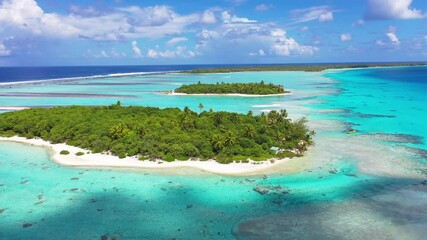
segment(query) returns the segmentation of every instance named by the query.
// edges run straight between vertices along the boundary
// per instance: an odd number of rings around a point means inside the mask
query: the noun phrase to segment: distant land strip
[[[318,72],[330,69],[362,68],[380,67],[419,66],[427,66],[427,62],[404,62],[400,63],[369,63],[339,64],[330,64],[308,65],[272,65],[252,66],[230,67],[210,68],[206,68],[196,69],[187,71],[183,71],[180,73],[188,73],[192,74],[205,73],[220,73],[243,72],[247,72],[270,71],[297,71],[314,72]]]

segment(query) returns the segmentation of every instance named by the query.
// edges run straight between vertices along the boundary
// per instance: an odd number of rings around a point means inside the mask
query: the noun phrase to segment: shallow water
[[[427,205],[426,129],[422,126],[426,119],[424,69],[415,68],[422,80],[406,82],[399,78],[386,78],[390,74],[385,68],[379,73],[374,70],[330,71],[325,74],[296,72],[284,73],[245,73],[188,75],[174,74],[72,81],[47,84],[14,86],[0,89],[0,106],[45,106],[78,104],[93,105],[113,104],[119,100],[125,105],[143,105],[163,107],[189,107],[197,111],[200,102],[208,109],[241,112],[253,111],[258,112],[286,108],[292,118],[308,116],[311,127],[317,131],[316,144],[305,157],[292,160],[264,176],[227,177],[209,174],[194,170],[181,170],[177,173],[121,170],[69,168],[59,166],[49,160],[48,150],[15,143],[0,143],[0,239],[100,239],[102,235],[122,239],[367,239],[426,239]],[[238,82],[263,81],[281,84],[292,91],[292,95],[256,98],[205,96],[174,96],[157,94],[152,91],[171,90],[183,83],[199,82]],[[400,69],[396,74],[414,74],[411,68]],[[354,135],[345,134],[348,128],[357,129]],[[42,97],[53,93],[64,93],[61,96]],[[256,188],[269,191],[263,195],[255,191]],[[86,94],[101,94],[90,98]],[[16,93],[21,96],[3,96]],[[71,93],[80,97],[70,97]],[[25,96],[21,93],[32,93]]]

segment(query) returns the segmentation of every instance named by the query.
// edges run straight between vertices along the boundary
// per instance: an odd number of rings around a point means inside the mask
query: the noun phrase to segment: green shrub
[[[83,156],[85,154],[82,152],[78,152],[74,155],[79,156]]]
[[[66,150],[63,150],[59,153],[62,155],[69,155],[70,153],[70,152]]]

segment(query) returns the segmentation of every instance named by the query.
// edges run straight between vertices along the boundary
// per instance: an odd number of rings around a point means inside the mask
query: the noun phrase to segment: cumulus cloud
[[[257,11],[266,11],[274,7],[274,5],[272,4],[259,4],[261,5],[257,5],[255,9]]]
[[[284,29],[276,27],[273,23],[252,23],[250,24],[224,24],[218,27],[214,30],[204,30],[197,34],[198,43],[196,49],[200,55],[210,55],[214,57],[219,56],[238,59],[248,56],[267,56],[275,57],[306,55],[313,55],[319,50],[318,48],[300,43],[293,38],[289,37]],[[217,51],[220,47],[223,51]]]
[[[132,49],[134,53],[134,56],[137,57],[143,57],[143,55],[139,47],[138,48],[138,44],[137,41],[132,41],[131,46],[132,44]]]
[[[350,34],[346,33],[345,34],[341,34],[340,38],[342,42],[343,41],[351,41],[352,37]]]
[[[215,39],[219,37],[219,33],[218,33],[215,31],[204,29],[201,32],[196,35],[198,41],[197,42],[196,49],[200,49],[205,48],[209,41],[213,39]]]
[[[196,55],[197,54],[192,51],[186,51],[186,47],[179,46],[181,47],[178,47],[174,50],[158,51],[154,49],[148,49],[147,55],[145,55],[149,58],[168,58],[183,57],[188,58],[196,56]]]
[[[331,7],[327,6],[314,6],[316,7],[312,7],[303,9],[296,9],[291,12],[292,17],[293,19],[293,23],[299,23],[317,20],[320,22],[325,22],[334,20],[333,19],[333,10]]]
[[[18,32],[19,30],[32,33],[36,35],[46,35],[60,37],[65,37],[76,36],[80,30],[71,24],[67,23],[61,16],[51,13],[45,13],[38,5],[36,1],[32,0],[4,0],[0,8],[0,24],[3,28],[11,28]]]
[[[168,6],[155,6],[143,8],[136,6],[114,9],[110,13],[100,14],[94,9],[74,7],[71,9],[72,13],[68,15],[62,15],[54,13],[47,13],[39,6],[35,0],[3,0],[0,9],[0,24],[2,27],[0,31],[6,31],[11,29],[15,32],[20,31],[51,38],[81,38],[99,41],[124,41],[130,38],[139,38],[144,37],[153,38],[157,38],[172,34],[178,34],[183,32],[187,26],[199,21],[200,16],[197,14],[191,14],[182,16],[176,13]]]
[[[410,7],[413,0],[368,0],[368,7],[365,14],[365,19],[370,20],[395,19],[412,19],[423,18],[427,17],[427,14],[421,11]]]
[[[376,45],[381,46],[389,47],[390,48],[394,48],[400,46],[400,42],[401,43],[397,35],[397,30],[394,26],[390,26],[388,29],[388,30],[385,35],[386,35],[386,38],[379,40],[376,41]]]
[[[168,45],[173,45],[180,42],[188,41],[188,38],[184,37],[177,37],[173,38],[168,41],[167,42]]]
[[[210,10],[206,10],[202,15],[200,21],[200,23],[207,24],[215,24],[217,22],[214,12]]]
[[[276,29],[271,32],[271,35],[274,40],[274,44],[271,46],[270,51],[271,53],[279,56],[300,55],[312,55],[319,50],[317,47],[307,46],[299,44],[296,40],[292,38],[288,38],[285,31],[281,29]]]
[[[397,33],[391,32],[389,32],[386,34],[392,44],[396,45],[400,45],[400,43],[399,39],[396,34]]]
[[[235,15],[231,15],[228,11],[224,11],[223,13],[222,11],[222,19],[224,23],[255,23],[258,21],[254,20],[251,20],[247,18],[244,18],[238,17]]]
[[[0,43],[0,57],[8,56],[12,53],[11,52],[3,43]]]

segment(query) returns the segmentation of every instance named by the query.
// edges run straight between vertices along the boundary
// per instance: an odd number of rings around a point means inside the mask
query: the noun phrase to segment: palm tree
[[[194,127],[195,124],[193,119],[187,115],[187,116],[184,117],[181,123],[181,126],[183,130],[188,130]]]
[[[249,125],[245,127],[244,132],[244,136],[249,138],[253,138],[255,133],[255,130],[253,126]]]
[[[189,107],[187,106],[184,107],[184,112],[187,114],[191,111]]]
[[[199,105],[200,113],[203,111],[204,107],[204,106],[201,102]]]
[[[114,139],[118,139],[125,136],[129,131],[129,130],[126,124],[121,123],[117,125],[112,127],[110,130],[110,136]]]
[[[214,124],[217,126],[221,124],[222,122],[223,124],[223,119],[220,113],[216,113],[214,117]]]
[[[286,120],[288,116],[288,114],[286,110],[285,109],[281,109],[279,115],[280,113],[280,116],[282,120]]]
[[[224,147],[224,142],[221,135],[217,134],[214,134],[211,138],[211,144],[214,150],[218,152],[220,150]]]
[[[230,146],[235,144],[236,142],[236,138],[235,134],[230,131],[228,131],[226,135],[225,140],[224,142],[226,146]]]

